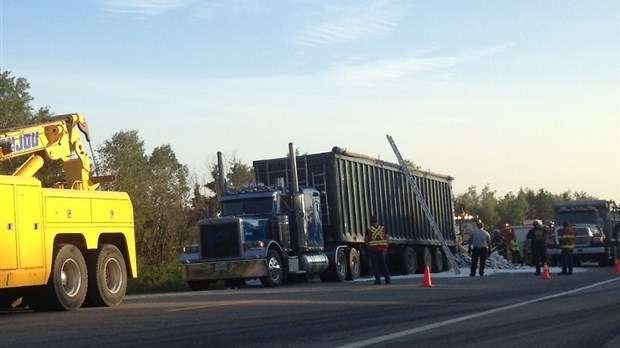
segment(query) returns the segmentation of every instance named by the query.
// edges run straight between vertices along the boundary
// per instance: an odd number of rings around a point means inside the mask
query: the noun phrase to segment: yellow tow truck
[[[80,135],[90,142],[90,136],[86,120],[80,113],[55,116],[48,122],[0,131],[0,161],[7,161],[22,156],[30,156],[13,174],[0,175],[0,309],[12,307],[20,299],[33,310],[76,310],[84,304],[91,306],[116,306],[125,298],[128,277],[137,277],[133,209],[128,193],[97,190],[100,184],[112,178],[91,176],[91,161]],[[62,160],[67,181],[46,189],[34,175],[45,165],[45,161]]]

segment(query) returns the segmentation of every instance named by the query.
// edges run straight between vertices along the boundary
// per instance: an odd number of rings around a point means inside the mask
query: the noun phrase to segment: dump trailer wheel
[[[444,265],[444,259],[442,250],[439,246],[438,247],[434,248],[433,256],[434,254],[433,261],[433,272],[438,273],[442,272]]]
[[[432,269],[433,262],[433,258],[430,250],[429,247],[424,247],[423,249],[422,258],[424,269],[428,266],[428,267]]]
[[[359,251],[355,248],[351,248],[349,252],[348,263],[348,271],[346,279],[349,280],[354,280],[359,278],[361,273],[361,261]]]
[[[270,249],[268,253],[267,262],[267,276],[260,278],[261,284],[265,287],[277,287],[282,284],[284,275],[284,271],[281,258],[278,252],[274,249]]]
[[[52,271],[48,285],[44,291],[39,291],[33,290],[27,297],[27,302],[30,307],[37,311],[66,310],[76,310],[81,307],[86,297],[88,284],[87,267],[83,256],[79,249],[73,244],[60,244],[55,249],[56,252],[52,266]]]
[[[188,280],[187,283],[190,289],[194,291],[203,291],[208,289],[211,282],[207,280]]]
[[[405,247],[402,252],[401,272],[403,275],[414,274],[418,271],[418,262],[417,255],[414,249],[410,247]]]
[[[335,262],[336,281],[340,282],[345,281],[347,276],[348,268],[347,258],[343,248],[341,248],[337,250],[336,255]]]
[[[89,263],[89,287],[86,300],[89,306],[106,306],[111,307],[120,304],[124,298],[127,286],[127,270],[125,261],[123,256],[119,249],[114,245],[110,244],[103,244],[99,250],[94,254]]]

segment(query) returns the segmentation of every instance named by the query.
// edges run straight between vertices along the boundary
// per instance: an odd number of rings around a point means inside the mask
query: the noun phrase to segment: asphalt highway
[[[369,279],[340,283],[322,283],[317,280],[270,289],[260,287],[256,282],[238,288],[202,291],[128,296],[120,306],[112,308],[83,308],[78,311],[42,313],[23,311],[0,312],[0,347],[206,347],[439,347],[443,346],[472,347],[484,346],[491,347],[620,347],[620,277],[612,268],[590,267],[571,276],[551,275],[551,279],[544,279],[529,272],[491,274],[484,277],[452,277],[441,274],[433,278],[433,287],[422,287],[422,277],[394,277],[391,285],[374,285]]]

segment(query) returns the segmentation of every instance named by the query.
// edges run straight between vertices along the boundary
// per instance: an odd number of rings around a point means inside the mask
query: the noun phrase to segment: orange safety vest
[[[577,233],[574,229],[569,227],[570,228],[562,228],[558,230],[558,239],[560,248],[565,249],[572,250],[575,246],[575,242]]]
[[[376,227],[374,226],[370,226],[369,228],[370,234],[368,244],[371,247],[381,247],[379,246],[387,247],[388,243],[387,238],[384,227],[380,225]]]

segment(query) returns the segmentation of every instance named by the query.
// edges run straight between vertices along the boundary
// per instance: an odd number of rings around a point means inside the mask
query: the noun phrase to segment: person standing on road
[[[521,258],[520,257],[520,243],[515,236],[511,241],[510,243],[510,247],[512,252],[512,263],[515,264],[519,263]],[[520,265],[523,265],[522,261]]]
[[[489,233],[484,228],[484,223],[478,221],[477,228],[473,230],[470,236],[469,240],[469,244],[468,251],[472,253],[471,270],[470,277],[474,277],[476,272],[478,261],[480,262],[479,271],[479,275],[482,276],[484,275],[484,270],[488,253],[491,247],[491,238]]]
[[[365,242],[367,251],[370,255],[372,266],[372,270],[375,280],[374,284],[381,284],[380,274],[384,275],[385,284],[390,284],[391,281],[386,261],[386,256],[388,248],[388,234],[387,229],[379,224],[377,216],[374,215],[370,217],[370,227],[367,229]]]
[[[546,262],[546,240],[547,230],[541,226],[541,222],[538,220],[534,220],[533,224],[534,228],[528,231],[526,238],[530,243],[530,248],[532,255],[532,261],[536,268],[535,275],[540,275],[541,266]]]
[[[573,271],[573,251],[575,244],[577,234],[576,230],[571,227],[567,222],[563,222],[563,227],[558,230],[558,237],[559,245],[562,251],[562,271],[558,274],[565,275],[572,275]]]

